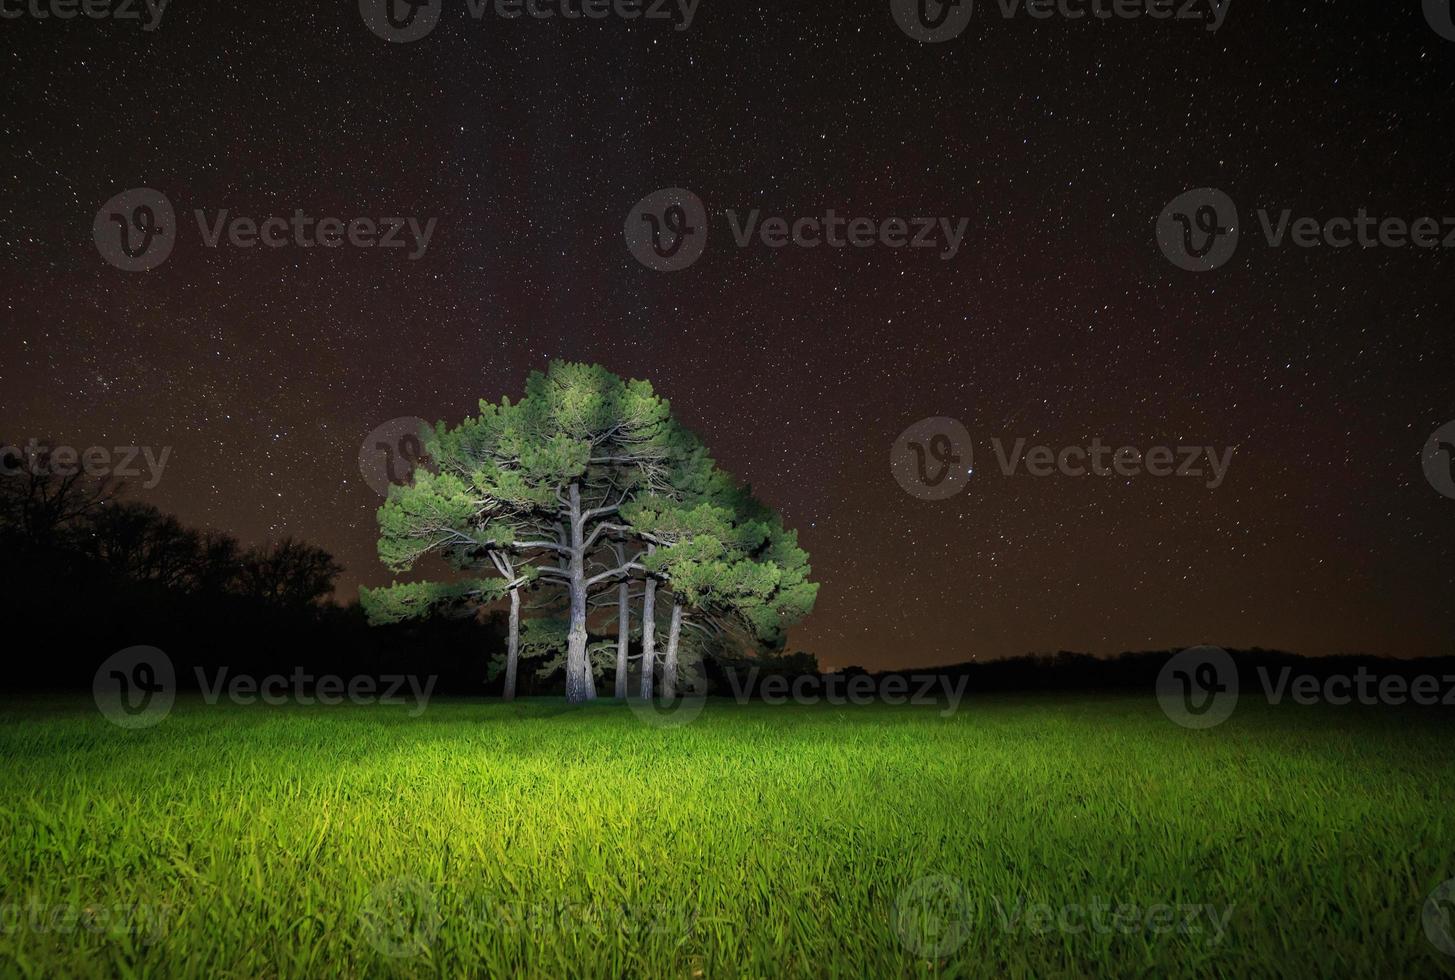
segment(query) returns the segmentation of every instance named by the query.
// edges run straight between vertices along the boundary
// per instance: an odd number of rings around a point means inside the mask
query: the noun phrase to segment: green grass
[[[1152,698],[968,700],[953,718],[918,707],[769,707],[711,703],[696,722],[674,730],[647,726],[620,705],[434,703],[417,719],[401,707],[212,707],[185,699],[158,728],[130,732],[108,725],[87,701],[0,708],[0,879],[6,913],[0,938],[0,974],[30,976],[751,976],[1452,976],[1455,962],[1428,943],[1419,916],[1428,893],[1455,873],[1455,729],[1429,714],[1247,706],[1216,730],[1194,733],[1168,723]],[[1168,930],[1144,917],[1156,905],[1228,908],[1227,932]],[[1045,914],[1104,903],[1102,928],[1060,929]]]

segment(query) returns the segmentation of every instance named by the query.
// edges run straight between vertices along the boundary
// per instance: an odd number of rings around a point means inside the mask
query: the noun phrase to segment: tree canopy
[[[659,589],[671,600],[667,644],[662,666],[664,693],[674,694],[680,636],[684,626],[736,638],[747,646],[779,647],[788,628],[810,612],[817,592],[804,551],[777,515],[714,463],[702,441],[675,420],[669,403],[647,381],[622,379],[600,366],[557,361],[529,376],[522,399],[480,402],[479,414],[452,427],[442,422],[422,434],[428,461],[408,485],[394,487],[379,514],[381,561],[396,573],[410,572],[426,557],[440,558],[455,576],[446,582],[403,583],[363,593],[364,606],[373,622],[396,622],[449,609],[469,612],[508,598],[512,607],[505,696],[513,696],[523,595],[532,594],[549,620],[565,622],[563,656],[568,701],[579,702],[596,696],[589,620],[593,613],[616,607],[617,693],[625,692],[631,642],[636,635],[642,696],[653,696]],[[560,635],[542,623],[531,631],[530,655],[553,649],[542,638]],[[639,629],[631,628],[632,599],[640,598]]]

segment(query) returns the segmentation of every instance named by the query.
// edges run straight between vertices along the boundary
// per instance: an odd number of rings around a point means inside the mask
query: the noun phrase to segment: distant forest
[[[4,618],[4,687],[37,689],[90,688],[96,666],[120,649],[141,645],[158,647],[175,662],[179,685],[190,686],[197,667],[250,674],[412,675],[437,677],[437,694],[498,695],[502,682],[490,665],[505,652],[506,614],[503,608],[463,619],[436,618],[416,623],[371,627],[357,601],[340,605],[332,596],[341,567],[326,550],[292,539],[247,548],[227,533],[189,528],[151,505],[126,500],[123,485],[106,478],[54,475],[43,459],[19,473],[0,475],[0,612]],[[881,672],[875,676],[934,674],[969,677],[968,692],[1113,689],[1151,691],[1171,649],[1100,657],[1066,651],[1001,660]],[[1374,657],[1304,658],[1277,650],[1232,651],[1250,685],[1254,666],[1288,667],[1317,676],[1351,672],[1362,663],[1384,674],[1455,674],[1455,658],[1402,661]],[[709,661],[705,666],[712,694],[729,694],[725,671],[756,671],[756,677],[818,675],[817,657],[799,652]],[[532,669],[520,677],[520,694],[560,694],[565,683],[562,675],[542,679]],[[839,673],[867,673],[853,666]]]
[[[408,627],[370,628],[357,603],[338,605],[331,596],[342,567],[323,549],[291,539],[248,548],[226,533],[190,528],[154,507],[125,499],[124,487],[113,479],[55,473],[43,454],[17,473],[0,474],[0,583],[7,640],[3,683],[16,686],[65,688],[90,686],[96,666],[121,648],[142,645],[160,648],[175,662],[179,685],[194,682],[194,666],[260,675],[295,671],[346,676],[397,673],[439,676],[439,691],[480,694],[490,659],[503,648],[503,627],[498,616],[479,621],[433,621]]]

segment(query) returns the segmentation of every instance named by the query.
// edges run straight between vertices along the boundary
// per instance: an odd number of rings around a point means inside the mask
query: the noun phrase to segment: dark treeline
[[[340,607],[331,598],[341,568],[325,550],[291,539],[248,548],[226,533],[190,528],[152,506],[127,499],[119,482],[69,471],[42,452],[19,463],[12,459],[0,479],[0,606],[5,628],[3,685],[36,688],[90,687],[96,666],[118,650],[133,646],[156,646],[174,661],[179,686],[197,686],[196,669],[262,676],[277,673],[360,675],[407,674],[439,677],[437,691],[480,693],[489,659],[503,650],[503,626],[498,616],[479,621],[435,621],[409,627],[370,628],[357,604]]]
[[[472,617],[370,627],[358,604],[340,605],[331,598],[341,568],[325,550],[291,539],[247,548],[226,533],[194,529],[148,505],[127,500],[120,485],[106,478],[59,473],[43,454],[0,476],[0,604],[4,641],[0,683],[7,687],[58,688],[90,687],[96,666],[118,650],[133,646],[159,647],[174,661],[180,686],[195,687],[198,667],[212,677],[222,667],[234,674],[407,675],[436,678],[435,692],[463,695],[498,694],[506,631],[504,610]],[[1103,657],[1067,652],[872,674],[876,678],[932,675],[968,678],[968,692],[1151,690],[1173,649]],[[1276,678],[1284,669],[1320,678],[1354,675],[1361,667],[1380,676],[1455,676],[1455,658],[1400,660],[1368,656],[1306,658],[1274,649],[1231,650],[1245,690],[1265,686],[1259,671]],[[763,678],[821,675],[817,658],[804,652],[736,658],[723,651],[703,662],[710,694],[757,693]],[[562,676],[544,679],[531,669],[520,674],[520,694],[561,694]],[[866,674],[852,666],[840,674]]]
[[[875,672],[874,678],[924,676],[966,677],[968,692],[1115,690],[1152,691],[1164,666],[1180,649],[1126,652],[1108,657],[1065,651],[980,662],[971,662],[913,670]],[[1377,677],[1455,677],[1455,657],[1403,659],[1357,654],[1341,656],[1307,657],[1284,651],[1259,648],[1229,649],[1242,690],[1260,690],[1277,684],[1286,670],[1293,676],[1309,676],[1321,679],[1356,676],[1361,668]],[[860,668],[848,668],[846,673],[866,673]]]

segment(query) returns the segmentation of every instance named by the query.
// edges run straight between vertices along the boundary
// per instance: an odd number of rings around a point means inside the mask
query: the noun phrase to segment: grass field
[[[0,877],[5,911],[0,973],[27,976],[751,976],[1452,976],[1455,963],[1427,940],[1420,913],[1430,891],[1455,874],[1455,728],[1427,714],[1252,706],[1211,732],[1170,725],[1151,698],[967,700],[952,718],[925,707],[742,706],[714,703],[690,726],[648,727],[620,705],[432,703],[420,718],[399,707],[238,707],[183,700],[158,728],[128,732],[106,723],[87,700],[0,708]]]

